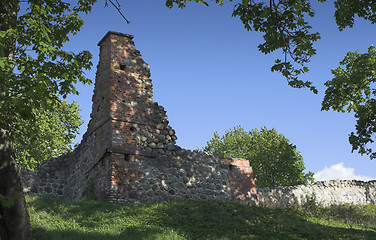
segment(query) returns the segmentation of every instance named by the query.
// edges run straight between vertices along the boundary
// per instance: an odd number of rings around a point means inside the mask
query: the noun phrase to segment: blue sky
[[[317,16],[310,21],[315,31],[320,31],[322,38],[315,46],[318,50],[310,65],[310,71],[303,79],[313,82],[320,92],[316,95],[306,89],[300,90],[289,87],[284,79],[277,73],[271,73],[270,68],[277,57],[281,57],[280,51],[267,56],[257,51],[257,46],[262,40],[262,34],[255,32],[247,32],[238,18],[231,17],[234,3],[227,3],[221,7],[213,5],[209,7],[193,3],[188,5],[185,9],[167,9],[162,0],[119,1],[122,5],[122,10],[132,24],[127,24],[112,6],[104,8],[104,0],[99,0],[91,14],[82,16],[86,24],[78,34],[72,37],[65,49],[73,51],[88,50],[93,54],[93,69],[86,74],[94,81],[99,54],[97,42],[110,30],[134,35],[135,45],[151,68],[151,77],[154,87],[154,100],[165,108],[171,125],[176,131],[178,139],[177,144],[188,149],[202,148],[217,130],[220,134],[239,124],[247,130],[264,127],[273,128],[285,135],[297,148],[303,156],[307,170],[319,174],[320,179],[341,178],[375,179],[376,160],[371,161],[367,156],[362,157],[357,152],[351,153],[351,147],[348,141],[348,134],[354,130],[355,120],[352,113],[348,114],[320,111],[325,89],[323,84],[332,78],[330,69],[337,67],[347,52],[358,50],[365,52],[369,46],[373,44],[376,36],[375,26],[361,20],[357,20],[354,28],[339,32],[335,24],[333,3],[318,4],[315,0],[313,6]],[[91,101],[93,86],[77,85],[80,95],[68,97],[81,105],[83,118],[85,122],[81,129],[81,134],[85,133],[91,110]],[[80,135],[77,141],[82,140]]]

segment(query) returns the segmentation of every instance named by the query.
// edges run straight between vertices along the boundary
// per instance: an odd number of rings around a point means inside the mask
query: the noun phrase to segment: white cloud
[[[314,175],[315,181],[333,180],[337,179],[342,180],[361,180],[365,181],[372,180],[372,177],[368,176],[356,175],[354,172],[355,168],[349,168],[345,167],[343,162],[341,162],[328,167],[330,168],[326,167],[322,170],[318,172]]]

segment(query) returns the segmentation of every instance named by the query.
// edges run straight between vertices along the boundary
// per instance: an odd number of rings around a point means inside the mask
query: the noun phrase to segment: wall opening
[[[126,69],[126,65],[124,64],[120,64],[120,68],[119,66],[120,70],[125,71]]]

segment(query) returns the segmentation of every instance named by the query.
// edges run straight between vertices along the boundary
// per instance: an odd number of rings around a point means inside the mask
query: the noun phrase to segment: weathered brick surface
[[[149,67],[143,60],[140,53],[135,47],[132,40],[134,36],[118,33],[110,32],[99,42],[100,50],[100,60],[97,69],[91,118],[86,132],[81,143],[73,153],[47,161],[40,169],[35,177],[32,191],[39,194],[49,194],[70,199],[79,199],[91,193],[98,198],[114,202],[125,202],[130,203],[170,199],[192,199],[197,200],[216,199],[223,200],[238,199],[249,200],[256,190],[249,161],[241,159],[220,158],[200,152],[185,150],[176,145],[177,138],[175,132],[170,125],[164,108],[152,100],[153,90]]]
[[[229,169],[229,184],[231,191],[232,197],[243,200],[248,198],[257,199],[257,193],[255,185],[252,167],[250,167],[248,160],[242,159],[223,158],[221,162],[226,163]]]

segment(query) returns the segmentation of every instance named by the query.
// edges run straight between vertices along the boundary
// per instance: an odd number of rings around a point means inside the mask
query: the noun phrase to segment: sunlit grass
[[[96,239],[168,239],[219,239],[223,240],[242,239],[376,239],[376,205],[360,206],[339,206],[328,209],[314,208],[285,209],[277,208],[264,208],[233,203],[226,203],[214,201],[199,202],[189,201],[169,201],[157,203],[151,203],[132,205],[116,205],[101,201],[66,201],[50,197],[42,197],[28,196],[27,199],[33,232],[33,239],[46,239],[50,240],[65,239],[69,240]]]

